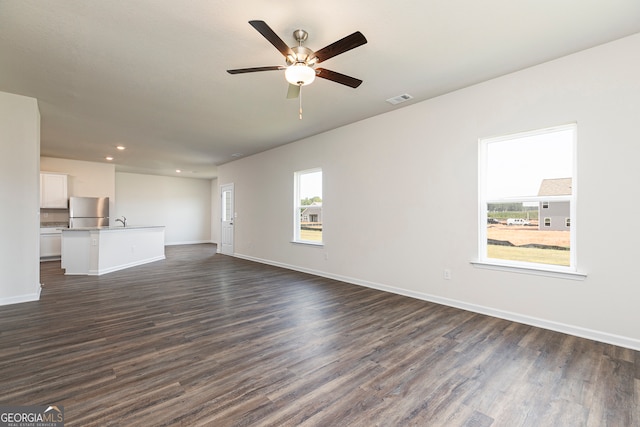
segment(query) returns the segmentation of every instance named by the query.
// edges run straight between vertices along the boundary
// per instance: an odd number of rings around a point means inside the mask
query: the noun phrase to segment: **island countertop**
[[[132,229],[160,228],[164,228],[166,226],[152,225],[129,225],[125,226],[114,226],[92,227],[85,227],[63,228],[58,229],[64,232],[65,231],[109,231],[113,230],[124,231]]]

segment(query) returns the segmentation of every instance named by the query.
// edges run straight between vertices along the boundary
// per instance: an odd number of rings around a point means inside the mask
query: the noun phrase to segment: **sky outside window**
[[[305,173],[300,176],[300,188],[299,195],[301,199],[310,198],[308,199],[318,196],[322,198],[322,171],[316,171],[318,172]]]
[[[505,141],[490,142],[487,146],[487,154],[486,195],[488,200],[501,198],[537,196],[542,180],[557,178],[568,178],[573,176],[573,152],[574,128],[570,128],[534,135],[527,135],[520,138],[511,138]]]

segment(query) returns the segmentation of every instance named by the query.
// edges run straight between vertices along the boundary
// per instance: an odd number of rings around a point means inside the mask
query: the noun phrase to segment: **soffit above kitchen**
[[[0,91],[37,98],[41,114],[41,155],[45,156],[106,163],[111,155],[117,171],[166,175],[177,175],[198,178],[215,178],[218,165],[428,99],[487,80],[640,32],[640,3],[636,0],[586,1],[582,0],[540,1],[491,0],[370,2],[365,0],[312,2],[248,0],[243,2],[215,1],[138,0],[118,3],[100,0],[0,0]],[[368,43],[323,62],[323,67],[363,80],[356,89],[321,78],[303,88],[303,120],[298,120],[299,99],[287,99],[288,84],[282,70],[230,75],[228,69],[286,65],[283,56],[247,21],[251,20],[263,20],[289,47],[296,44],[292,33],[299,28],[309,32],[304,45],[315,51],[358,30],[366,37]],[[410,100],[396,104],[384,101],[408,94]],[[127,150],[117,151],[116,145],[125,145]]]

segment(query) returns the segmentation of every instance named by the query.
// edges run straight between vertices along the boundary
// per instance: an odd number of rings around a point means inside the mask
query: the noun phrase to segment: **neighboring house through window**
[[[546,201],[540,202],[540,206],[539,217],[545,217],[544,228],[546,229],[563,231],[569,228],[569,223],[565,220],[570,217],[570,204],[569,200],[557,200],[555,201]],[[571,196],[572,192],[572,178],[557,178],[555,179],[544,179],[541,184],[537,195],[541,197],[556,196]],[[539,229],[543,228],[541,223]]]

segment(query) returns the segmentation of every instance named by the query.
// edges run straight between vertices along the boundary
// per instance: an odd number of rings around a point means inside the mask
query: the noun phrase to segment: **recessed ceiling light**
[[[126,148],[126,147],[122,145],[118,145],[115,147],[119,150],[125,150]]]
[[[111,156],[108,156],[104,158],[109,161],[111,161],[115,159]]]
[[[180,169],[176,169],[176,173],[181,173],[182,171]]]

